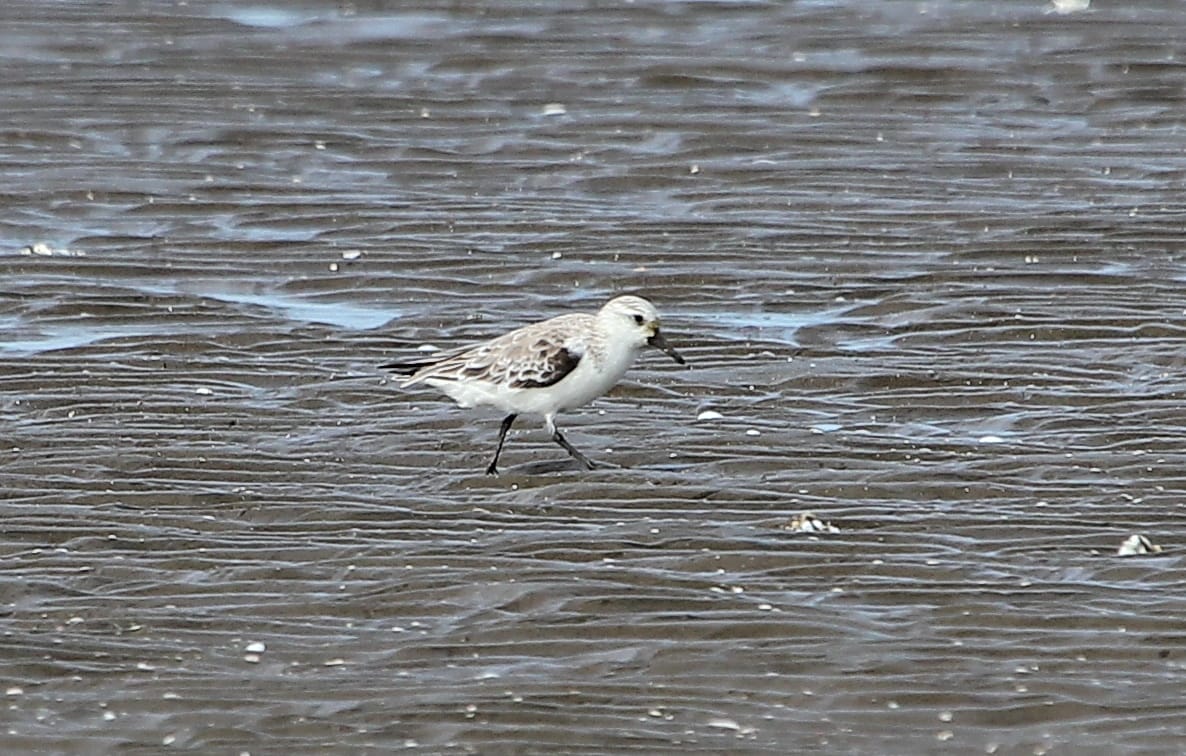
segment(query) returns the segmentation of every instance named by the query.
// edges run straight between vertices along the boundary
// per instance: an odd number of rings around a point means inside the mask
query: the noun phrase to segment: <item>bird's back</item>
[[[539,388],[553,385],[574,369],[587,350],[589,335],[597,333],[595,316],[581,313],[572,313],[525,326],[488,341],[438,355],[426,355],[424,359],[395,364],[394,369],[403,371],[410,376],[402,385],[409,386],[432,380],[443,382],[491,383],[506,388]]]

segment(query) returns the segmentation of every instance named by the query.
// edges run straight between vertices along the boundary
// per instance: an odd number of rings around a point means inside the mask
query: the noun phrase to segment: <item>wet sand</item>
[[[406,13],[381,5],[38,4],[19,0],[0,9],[4,185],[0,238],[0,600],[3,751],[14,753],[294,753],[418,751],[436,753],[1178,753],[1186,735],[1184,522],[1186,293],[1181,5],[1151,1],[1060,15],[1035,2],[488,4],[480,11],[440,2]],[[565,311],[590,310],[626,290],[651,297],[689,368],[650,352],[611,395],[561,420],[570,441],[610,467],[585,472],[529,421],[511,433],[498,478],[482,475],[497,438],[498,414],[460,411],[432,391],[403,391],[376,366],[423,345],[454,346]],[[1163,552],[1122,558],[1116,549],[1132,534],[1146,534]],[[838,532],[794,532],[787,522],[809,510]]]

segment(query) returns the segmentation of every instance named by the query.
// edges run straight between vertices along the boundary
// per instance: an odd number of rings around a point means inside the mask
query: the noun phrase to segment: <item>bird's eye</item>
[[[639,314],[634,314],[633,319],[636,324],[640,326],[644,324],[645,320],[643,316]]]

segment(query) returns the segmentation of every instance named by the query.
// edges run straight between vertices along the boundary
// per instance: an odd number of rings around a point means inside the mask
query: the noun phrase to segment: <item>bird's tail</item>
[[[380,365],[380,369],[389,370],[404,376],[413,376],[422,369],[435,365],[467,352],[467,347],[428,352]]]
[[[401,361],[384,364],[379,366],[380,369],[389,370],[399,375],[410,376],[414,374],[421,369],[435,363],[435,359],[425,358],[427,359]]]

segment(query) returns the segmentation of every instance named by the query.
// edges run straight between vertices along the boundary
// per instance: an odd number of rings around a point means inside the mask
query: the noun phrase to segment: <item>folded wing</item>
[[[442,353],[438,352],[385,364],[380,367],[411,377],[404,382],[405,387],[431,379],[451,381],[478,381],[520,389],[543,388],[556,384],[576,369],[584,353],[583,345],[571,341],[572,330],[556,327],[553,321],[525,327],[480,345]]]

